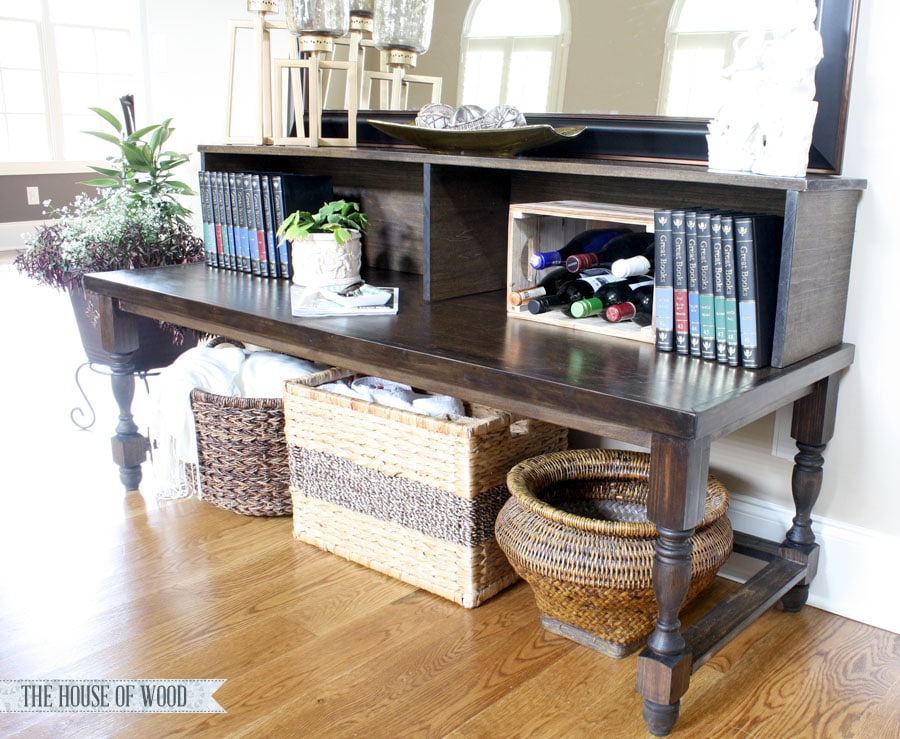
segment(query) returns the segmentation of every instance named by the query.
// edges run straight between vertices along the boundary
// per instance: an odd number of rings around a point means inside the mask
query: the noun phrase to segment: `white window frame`
[[[31,0],[40,6],[40,18],[11,15],[2,16],[3,20],[30,22],[36,26],[40,57],[40,70],[42,82],[43,112],[47,127],[49,158],[33,161],[0,161],[0,174],[84,172],[87,168],[84,160],[67,158],[64,145],[65,135],[60,87],[60,72],[56,54],[55,29],[61,26],[74,26],[96,30],[122,30],[122,26],[62,23],[53,23],[50,19],[49,0]],[[143,59],[143,36],[141,26],[144,0],[134,0],[132,20],[127,29],[130,33],[135,67],[130,89],[122,92],[134,94],[138,100],[143,99],[144,82]],[[118,106],[110,110],[121,119],[121,110]],[[103,130],[103,125],[98,117],[98,129]],[[5,116],[5,111],[0,109],[0,116]]]
[[[508,99],[511,60],[514,53],[533,51],[543,51],[551,54],[551,66],[544,110],[532,110],[523,112],[543,112],[559,110],[563,102],[565,86],[565,72],[571,32],[569,0],[546,0],[558,3],[560,15],[560,35],[516,36],[502,34],[502,30],[495,36],[470,37],[471,25],[481,0],[472,0],[464,21],[461,42],[458,90],[458,100],[463,104],[473,103],[484,104],[504,104],[519,105],[519,101]],[[502,56],[502,75],[500,87],[500,99],[495,101],[472,101],[466,99],[465,78],[467,55],[470,50],[482,52],[495,52]],[[515,3],[510,5],[515,13]]]

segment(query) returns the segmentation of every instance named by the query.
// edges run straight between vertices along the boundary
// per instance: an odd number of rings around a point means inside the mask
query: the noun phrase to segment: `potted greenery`
[[[111,166],[91,167],[103,177],[82,183],[100,188],[94,197],[82,193],[70,205],[51,209],[47,214],[51,219],[25,237],[26,248],[17,255],[15,263],[18,270],[39,282],[69,292],[84,347],[90,361],[109,365],[109,356],[101,349],[96,316],[97,312],[90,293],[85,292],[82,281],[86,273],[196,262],[203,259],[203,240],[194,235],[189,219],[190,213],[177,199],[180,195],[192,194],[191,187],[173,178],[175,168],[188,161],[188,156],[167,150],[164,146],[172,133],[171,119],[130,132],[114,115],[100,108],[90,108],[113,128],[114,133],[92,131],[86,132],[114,145],[118,151],[116,156],[106,158]],[[135,359],[136,372],[168,364],[197,338],[177,327],[147,319],[139,322],[142,350]]]
[[[326,202],[316,214],[306,211],[295,211],[289,214],[280,225],[277,232],[283,239],[291,242],[292,283],[308,287],[336,286],[341,287],[360,281],[361,255],[361,236],[368,224],[368,217],[361,211],[358,203],[341,200]]]

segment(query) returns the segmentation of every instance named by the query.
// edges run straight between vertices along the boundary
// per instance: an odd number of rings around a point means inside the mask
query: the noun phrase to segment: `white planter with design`
[[[331,233],[311,233],[304,239],[294,239],[291,243],[292,283],[307,287],[346,286],[360,280],[361,256],[361,233],[352,230],[350,239],[340,246]]]

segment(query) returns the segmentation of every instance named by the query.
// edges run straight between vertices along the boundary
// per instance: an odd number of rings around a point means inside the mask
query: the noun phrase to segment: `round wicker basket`
[[[518,574],[531,585],[544,627],[612,656],[623,657],[636,649],[651,632],[658,612],[651,581],[657,527],[646,518],[649,471],[649,454],[619,450],[587,449],[550,453],[523,461],[509,471],[507,482],[511,495],[496,521],[496,539]],[[692,538],[692,579],[685,605],[709,585],[732,550],[733,532],[726,514],[728,498],[726,489],[710,475],[708,482],[705,515]]]

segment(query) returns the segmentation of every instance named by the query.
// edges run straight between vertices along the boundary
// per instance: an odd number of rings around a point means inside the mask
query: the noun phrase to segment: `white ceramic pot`
[[[346,286],[360,280],[361,256],[361,234],[354,230],[350,240],[340,246],[331,233],[313,233],[303,240],[291,240],[292,283],[308,287]]]

